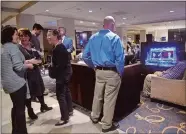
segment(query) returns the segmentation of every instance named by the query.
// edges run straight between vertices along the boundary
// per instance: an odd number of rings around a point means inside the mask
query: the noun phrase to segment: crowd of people
[[[12,134],[27,134],[26,122],[25,113],[25,105],[27,108],[28,114],[31,119],[34,120],[38,118],[33,109],[31,103],[36,97],[41,105],[40,111],[44,112],[54,109],[46,105],[44,98],[44,94],[45,88],[43,80],[41,74],[40,70],[40,66],[42,62],[43,53],[40,47],[40,42],[38,38],[43,29],[42,25],[35,23],[31,32],[28,28],[22,28],[18,29],[9,25],[3,27],[1,31],[1,41],[2,45],[1,62],[2,60],[1,69],[1,83],[5,92],[9,94],[13,104],[13,107],[11,112],[12,126]],[[73,115],[72,102],[70,91],[68,85],[70,78],[72,74],[72,70],[70,62],[70,55],[73,51],[73,47],[72,40],[65,36],[66,32],[66,28],[60,27],[59,30],[53,30],[48,31],[47,37],[49,44],[53,45],[53,55],[51,68],[57,72],[55,77],[56,81],[56,91],[57,99],[59,103],[61,114],[61,120],[55,125],[62,125],[67,123],[69,119],[69,116]]]
[[[17,28],[10,26],[6,26],[2,28],[1,35],[2,50],[1,59],[1,81],[4,91],[9,94],[13,104],[11,115],[12,121],[12,134],[27,134],[25,114],[25,105],[28,110],[28,114],[31,119],[37,119],[38,117],[34,112],[31,103],[31,98],[37,98],[41,105],[41,112],[52,110],[52,107],[47,106],[45,102],[44,95],[45,88],[39,67],[42,63],[41,59],[43,54],[38,37],[43,29],[43,27],[39,24],[34,24],[31,32],[28,28],[21,28],[17,30]],[[116,123],[113,123],[113,118],[116,101],[118,94],[124,69],[125,58],[125,54],[122,42],[119,36],[115,32],[115,19],[111,16],[106,16],[103,21],[103,29],[92,35],[82,54],[81,58],[87,65],[95,70],[96,78],[95,89],[90,119],[95,124],[99,122],[100,115],[103,107],[103,116],[101,120],[102,124],[102,132],[108,132],[116,129],[120,126]],[[69,87],[69,82],[72,75],[71,58],[71,54],[74,50],[72,39],[66,36],[66,30],[64,27],[60,27],[55,30],[48,30],[47,35],[48,43],[53,46],[51,63],[48,68],[50,77],[56,80],[56,94],[61,114],[61,120],[55,124],[56,126],[63,125],[69,122],[69,118],[73,115],[72,99]],[[176,66],[171,68],[164,72],[155,73],[154,75],[172,79],[179,79],[186,68],[186,61],[177,64]],[[148,75],[145,80],[143,94],[148,97],[150,94],[150,81],[151,75]]]

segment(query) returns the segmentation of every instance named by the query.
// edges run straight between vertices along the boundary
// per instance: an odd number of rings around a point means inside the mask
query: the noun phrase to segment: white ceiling
[[[169,29],[174,29],[185,28],[186,26],[186,20],[180,20],[176,21],[171,21],[167,22],[155,23],[148,24],[136,25],[134,26],[146,29],[148,31],[160,30]]]
[[[74,18],[80,20],[85,20],[98,22],[102,22],[103,18],[108,15],[110,15],[114,16],[117,22],[117,24],[122,24],[124,21],[122,18],[125,17],[127,18],[125,22],[129,24],[142,24],[152,22],[157,22],[174,20],[185,19],[185,2],[124,2],[112,2],[108,1],[110,2],[39,2],[23,12],[23,13],[37,15],[46,15],[48,14],[57,17],[69,17]],[[170,9],[176,11],[173,13],[169,13]],[[90,10],[94,11],[91,13],[87,12]],[[49,13],[44,11],[49,9]]]
[[[74,18],[75,20],[76,29],[89,29],[95,30],[99,29],[102,24],[102,21],[105,16],[110,15],[114,16],[116,20],[117,26],[127,27],[130,30],[136,30],[145,29],[152,30],[158,27],[165,28],[172,28],[174,24],[175,29],[179,25],[178,27],[185,27],[186,2],[124,2],[126,1],[120,2],[110,2],[112,1],[106,2],[63,2],[39,2],[22,12],[25,14],[31,14],[36,16],[35,18],[36,22],[40,23],[45,27],[56,27],[58,18],[59,19],[67,17],[70,18]],[[16,19],[14,18],[6,23],[12,24],[16,25]],[[175,11],[174,13],[170,13],[171,10]],[[168,21],[175,22],[169,24]],[[92,13],[89,13],[89,10],[92,10]],[[123,20],[124,17],[128,19]],[[50,12],[46,12],[47,9]],[[177,20],[183,20],[178,22]],[[84,23],[80,23],[81,20]],[[166,22],[167,26],[164,26]],[[11,4],[10,5],[11,8]]]

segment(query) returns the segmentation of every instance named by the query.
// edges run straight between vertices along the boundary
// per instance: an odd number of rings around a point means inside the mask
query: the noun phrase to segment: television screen
[[[145,43],[141,43],[141,63],[146,67],[150,69],[157,70],[163,70],[170,67],[175,66],[179,59],[179,58],[181,55],[180,51],[182,51],[186,48],[185,47],[183,43],[169,42],[155,42],[149,43],[143,42]]]
[[[81,49],[85,48],[86,44],[87,44],[90,37],[92,33],[91,31],[86,31],[84,32],[76,32],[76,47],[77,49]]]
[[[168,67],[174,66],[177,62],[177,60],[176,47],[165,47],[161,48],[149,48],[151,49],[147,52],[147,56],[145,61],[145,65],[151,65],[155,66]]]

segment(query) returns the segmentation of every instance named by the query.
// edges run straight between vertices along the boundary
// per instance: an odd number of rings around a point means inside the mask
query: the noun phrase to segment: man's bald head
[[[103,29],[108,29],[112,31],[115,31],[115,19],[111,16],[106,16],[104,19],[103,23],[104,23],[103,27],[105,28]]]
[[[115,21],[113,17],[111,16],[106,16],[104,19],[104,26],[106,24],[115,23]]]

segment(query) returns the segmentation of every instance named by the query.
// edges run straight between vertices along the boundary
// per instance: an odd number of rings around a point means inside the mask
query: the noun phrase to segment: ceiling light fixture
[[[46,10],[46,12],[49,12],[49,10]]]
[[[171,23],[170,21],[169,23]]]
[[[92,10],[89,10],[90,13],[92,13]]]
[[[80,23],[83,23],[83,21],[80,21]]]
[[[173,13],[175,11],[170,11],[170,13]]]
[[[122,19],[126,19],[128,18],[124,18]]]
[[[92,24],[95,25],[94,21]]]

